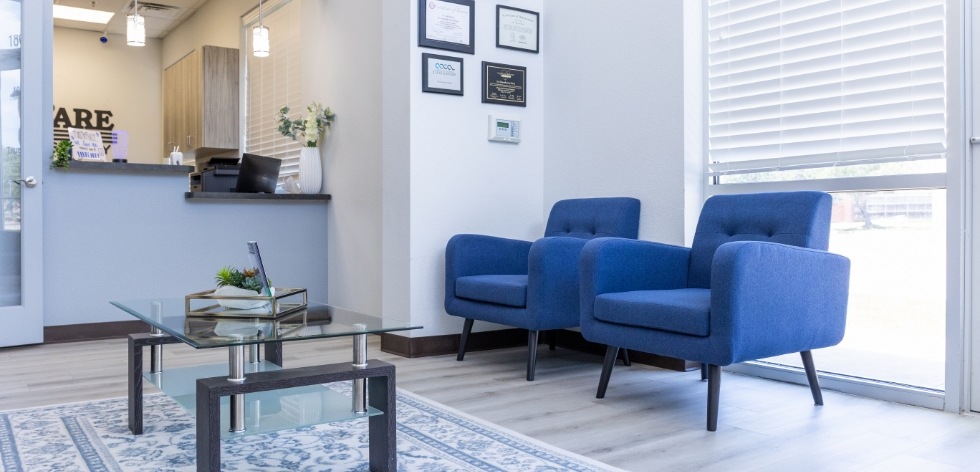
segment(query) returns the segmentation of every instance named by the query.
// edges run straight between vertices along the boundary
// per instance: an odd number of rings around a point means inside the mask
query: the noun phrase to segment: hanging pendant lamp
[[[144,46],[145,42],[146,34],[144,17],[138,14],[138,0],[134,0],[134,9],[132,14],[127,16],[127,45],[134,46]]]
[[[262,9],[262,0],[259,0],[259,24],[253,27],[252,32],[253,54],[256,57],[268,57],[270,52],[270,36],[268,27],[263,26],[262,22],[263,18]]]

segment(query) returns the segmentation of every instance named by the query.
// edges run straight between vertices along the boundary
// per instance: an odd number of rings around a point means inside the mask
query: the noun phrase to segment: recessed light
[[[78,21],[101,24],[106,24],[113,17],[114,13],[104,11],[66,6],[60,5],[53,5],[53,14],[54,18],[67,20]]]

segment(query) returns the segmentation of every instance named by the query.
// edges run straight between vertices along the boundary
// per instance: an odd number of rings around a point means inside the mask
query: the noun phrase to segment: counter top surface
[[[159,173],[188,174],[194,171],[194,166],[175,165],[134,163],[104,162],[80,161],[72,161],[67,169],[63,169],[69,172],[78,170],[85,171],[129,172],[146,173]]]
[[[185,199],[190,200],[259,200],[282,201],[327,201],[332,199],[331,194],[281,194],[259,193],[210,192],[185,192]]]

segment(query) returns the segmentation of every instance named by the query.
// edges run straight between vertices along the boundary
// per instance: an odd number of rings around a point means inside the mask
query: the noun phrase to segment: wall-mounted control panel
[[[516,119],[497,117],[491,114],[489,117],[489,129],[488,140],[491,141],[511,143],[515,144],[520,143],[520,121]]]

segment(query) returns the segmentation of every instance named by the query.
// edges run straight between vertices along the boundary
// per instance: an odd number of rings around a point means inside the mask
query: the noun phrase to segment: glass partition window
[[[252,27],[259,23],[258,9],[243,18],[242,36],[244,40],[245,61],[245,152],[282,159],[280,180],[298,173],[301,143],[283,136],[278,130],[277,114],[284,105],[290,107],[290,118],[295,119],[305,115],[305,105],[301,103],[301,86],[302,46],[301,42],[302,2],[281,0],[264,2],[261,22],[270,30],[270,51],[268,57],[257,57],[251,53],[253,40]]]
[[[852,259],[846,334],[839,346],[813,352],[817,369],[850,377],[944,391],[945,385],[946,253],[946,189],[935,187],[947,170],[946,2],[939,0],[887,0],[871,2],[856,0],[797,2],[781,0],[754,1],[706,0],[706,116],[708,193],[732,193],[732,188],[765,191],[820,188],[834,195],[830,250]],[[765,361],[801,367],[799,355],[773,358]],[[851,192],[847,179],[861,177],[863,192]]]
[[[815,364],[822,371],[944,391],[946,256],[946,191],[940,189],[834,193],[834,199],[830,251],[847,256],[852,262],[846,332],[843,340],[838,346],[814,351]],[[785,355],[766,361],[801,367],[799,355]]]
[[[2,229],[0,233],[0,306],[21,306],[21,186],[13,181],[23,178],[21,172],[21,55],[21,5],[19,1],[0,0],[0,53],[0,180],[2,187],[0,202],[2,209]]]

